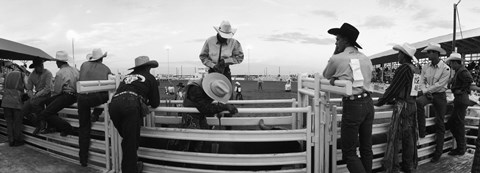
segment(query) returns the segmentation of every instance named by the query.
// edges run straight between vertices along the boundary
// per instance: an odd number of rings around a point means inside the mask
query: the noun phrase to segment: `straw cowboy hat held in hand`
[[[398,45],[398,44],[394,46],[393,45],[393,50],[400,51],[404,53],[410,57],[412,58],[412,62],[418,62],[418,59],[414,56],[416,51],[416,48],[407,43],[402,44],[404,45]]]
[[[90,61],[95,61],[100,59],[103,58],[107,57],[107,52],[103,53],[101,49],[99,48],[95,48],[97,49],[93,49],[92,53],[87,55],[87,60]]]
[[[214,29],[219,33],[221,37],[226,38],[232,38],[235,33],[237,29],[231,27],[229,21],[222,21],[222,22],[219,27],[213,26]]]
[[[428,43],[427,47],[422,50],[421,52],[425,52],[424,53],[428,51],[429,50],[431,50],[436,51],[440,53],[440,55],[446,55],[446,51],[442,48],[441,48],[440,44],[436,43]]]
[[[157,61],[153,60],[150,60],[148,56],[140,56],[135,59],[135,66],[127,70],[129,70],[134,69],[139,67],[143,67],[147,66],[151,68],[155,68],[159,65]]]
[[[347,23],[345,23],[339,28],[333,28],[328,30],[328,33],[337,36],[335,35],[340,35],[347,38],[350,41],[357,47],[361,49],[363,48],[356,42],[356,41],[359,35],[359,31],[353,26]]]
[[[462,59],[460,54],[455,52],[452,52],[450,56],[449,56],[445,61],[448,65],[449,61],[455,60],[464,61],[466,60]]]
[[[212,99],[225,104],[229,99],[233,90],[232,91],[232,86],[230,81],[222,74],[218,73],[209,73],[203,78],[202,83],[202,87],[206,94]]]
[[[64,51],[57,51],[56,54],[55,61],[68,62],[69,58],[68,53]]]

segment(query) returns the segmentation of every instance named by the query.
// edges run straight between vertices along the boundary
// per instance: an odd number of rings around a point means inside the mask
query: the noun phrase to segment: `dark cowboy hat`
[[[328,30],[328,33],[334,35],[339,35],[343,36],[347,38],[352,42],[353,42],[354,46],[358,47],[358,48],[362,49],[362,48],[356,41],[358,37],[359,33],[359,31],[353,26],[347,23],[345,23],[339,28],[333,28]]]
[[[38,65],[44,64],[42,63],[46,60],[40,59],[34,59],[33,62],[29,67],[30,69],[34,68]]]

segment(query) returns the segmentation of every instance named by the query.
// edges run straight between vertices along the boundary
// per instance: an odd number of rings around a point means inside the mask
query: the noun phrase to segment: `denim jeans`
[[[452,134],[457,144],[457,148],[455,148],[461,152],[465,152],[466,148],[465,129],[465,121],[466,109],[469,106],[463,103],[454,101],[454,106],[452,114],[447,123],[448,128],[449,127]]]
[[[436,148],[434,153],[434,157],[439,157],[443,154],[443,149],[445,130],[444,118],[446,111],[447,103],[445,91],[440,93],[432,93],[433,98],[429,99],[424,95],[417,98],[416,102],[417,106],[417,116],[419,127],[419,132],[425,132],[426,128],[425,121],[425,111],[424,106],[430,103],[432,103],[435,110],[435,122],[436,144]]]
[[[475,140],[476,149],[474,154],[473,165],[472,163],[472,168],[471,172],[474,173],[480,173],[480,122],[479,124],[478,135],[476,141]]]
[[[97,92],[99,93],[81,94],[78,95],[78,104],[79,126],[79,153],[80,163],[86,164],[88,160],[88,155],[90,143],[91,121],[91,108],[98,106],[108,101],[108,92]]]
[[[9,144],[10,143],[17,141],[19,142],[23,141],[22,136],[23,125],[22,122],[23,118],[21,115],[21,110],[17,109],[7,108],[3,108],[4,110],[4,114],[7,126],[7,131]]]
[[[75,103],[77,100],[76,96],[70,94],[64,93],[48,98],[45,102],[47,106],[38,116],[40,120],[45,120],[48,124],[50,126],[56,127],[57,131],[66,132],[71,132],[72,128],[72,127],[69,123],[58,116],[57,113],[64,108],[69,106]]]
[[[347,163],[347,167],[350,172],[361,173],[370,173],[372,170],[372,161],[373,157],[372,146],[372,127],[374,116],[374,111],[373,102],[370,96],[354,100],[343,100],[343,109],[341,127],[341,143],[343,160]],[[361,159],[357,156],[356,147],[359,147]]]
[[[24,102],[24,104],[22,107],[22,113],[23,117],[27,116],[27,118],[29,114],[34,113],[38,114],[45,109],[45,102],[50,98],[47,96],[41,96],[43,97],[38,97],[34,99],[30,99]],[[34,121],[33,123],[35,123]]]
[[[139,98],[135,96],[128,94],[124,94],[113,98],[109,105],[109,109],[110,117],[115,127],[123,139],[121,143],[123,156],[121,165],[122,169],[122,172],[129,173],[133,173],[137,172],[137,167],[136,163],[138,159],[137,150],[139,146],[140,134],[140,128],[142,119],[140,103]]]

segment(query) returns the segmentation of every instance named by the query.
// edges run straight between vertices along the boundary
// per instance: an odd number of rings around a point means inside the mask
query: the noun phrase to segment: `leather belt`
[[[363,92],[363,93],[355,95],[347,96],[343,97],[342,100],[355,100],[369,97],[370,96],[370,92]]]
[[[140,95],[132,91],[124,91],[119,93],[118,93],[113,96],[112,98],[118,97],[118,96],[127,94],[132,95],[138,97],[143,100],[143,97]]]

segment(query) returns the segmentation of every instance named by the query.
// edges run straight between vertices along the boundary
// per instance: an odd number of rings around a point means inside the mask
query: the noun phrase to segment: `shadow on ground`
[[[85,167],[54,157],[50,155],[31,148],[25,145],[17,147],[12,147],[8,146],[8,142],[0,134],[0,172],[3,173],[100,173],[103,171],[92,168]]]

